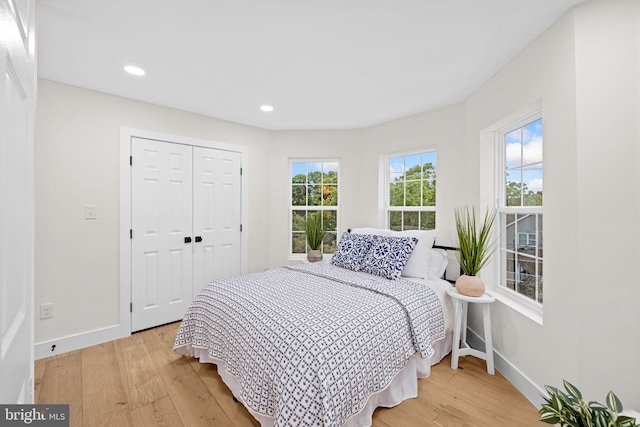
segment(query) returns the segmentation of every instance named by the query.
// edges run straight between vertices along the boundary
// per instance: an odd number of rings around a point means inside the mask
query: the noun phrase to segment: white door
[[[35,63],[34,16],[35,0],[0,0],[0,210],[0,403],[33,403],[33,329],[34,185],[33,181],[34,167]]]
[[[194,147],[194,257],[194,272],[193,293],[194,297],[206,284],[215,279],[241,274],[241,157],[241,153],[198,147]]]
[[[137,138],[132,138],[132,296],[132,331],[141,330],[181,319],[192,299],[192,182],[192,147],[184,145]]]

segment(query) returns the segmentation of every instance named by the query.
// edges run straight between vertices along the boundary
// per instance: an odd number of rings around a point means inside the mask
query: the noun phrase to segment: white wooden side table
[[[455,301],[455,309],[454,332],[452,348],[451,365],[452,369],[458,369],[458,360],[460,356],[471,355],[485,360],[487,365],[487,372],[492,375],[495,374],[493,354],[490,313],[490,305],[495,301],[495,297],[488,293],[484,293],[481,297],[471,297],[460,294],[455,288],[451,288],[446,291]],[[485,352],[474,349],[469,346],[466,339],[467,331],[467,323],[468,303],[482,304],[483,312],[484,335],[485,345]]]

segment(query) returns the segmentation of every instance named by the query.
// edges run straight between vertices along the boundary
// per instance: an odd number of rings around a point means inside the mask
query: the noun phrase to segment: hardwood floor
[[[177,355],[171,350],[179,322],[134,334],[126,338],[36,361],[35,368],[35,401],[43,404],[70,403],[70,426],[172,426],[260,426],[241,404],[234,402],[230,392],[219,376],[215,365],[199,363],[196,359]],[[459,370],[451,370],[449,356],[433,368],[429,378],[419,380],[419,397],[410,399],[393,408],[378,408],[374,414],[373,427],[431,426],[540,426],[536,408],[501,375],[490,376],[486,373],[484,361],[471,357],[461,358]]]

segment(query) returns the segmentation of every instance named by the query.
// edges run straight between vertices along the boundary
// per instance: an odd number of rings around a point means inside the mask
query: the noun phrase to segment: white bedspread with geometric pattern
[[[275,418],[275,426],[342,426],[350,416],[360,411],[371,394],[385,388],[416,352],[426,358],[432,355],[431,343],[445,336],[443,313],[438,297],[427,286],[403,280],[391,281],[378,276],[348,270],[323,262],[286,267],[214,281],[206,286],[193,301],[182,322],[173,349],[180,354],[194,356],[194,349],[206,349],[210,357],[225,361],[225,369],[240,383],[239,399],[254,412]]]

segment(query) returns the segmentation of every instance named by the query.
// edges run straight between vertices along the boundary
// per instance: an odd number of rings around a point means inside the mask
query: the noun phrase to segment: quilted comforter
[[[438,298],[428,286],[403,280],[390,281],[381,277],[344,269],[325,262],[292,266],[214,281],[203,288],[186,313],[175,339],[174,350],[180,354],[194,356],[194,349],[205,349],[211,358],[224,361],[226,371],[234,377],[240,386],[238,398],[253,412],[275,418],[275,426],[342,426],[348,418],[361,410],[370,395],[385,388],[416,352],[424,358],[430,357],[433,351],[431,344],[444,336],[443,312]]]

